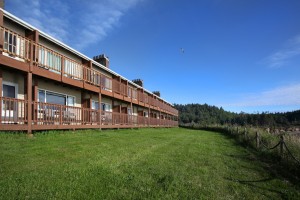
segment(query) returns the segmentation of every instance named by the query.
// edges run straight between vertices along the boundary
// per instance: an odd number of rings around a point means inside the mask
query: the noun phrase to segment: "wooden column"
[[[37,111],[37,106],[36,102],[38,102],[38,80],[34,80],[33,89],[33,102],[34,102],[33,106],[34,104],[33,108],[34,118],[32,119],[37,119],[38,112]]]
[[[65,56],[62,56],[61,59],[61,82],[63,82],[64,75],[65,65],[64,67],[65,63]]]
[[[27,110],[28,117],[28,126],[27,133],[30,134],[32,133],[32,106],[33,108],[32,103],[32,73],[28,72],[27,75],[26,81],[27,87],[27,99],[28,107],[27,105],[28,111]]]
[[[99,113],[98,111],[99,115],[99,128],[101,131],[102,117],[102,109],[101,111],[102,107],[101,109],[102,105],[101,107],[102,96],[100,91],[98,94],[98,96],[99,108],[98,109]]]
[[[148,125],[149,127],[151,122],[150,109],[150,105],[148,104],[149,105],[148,110]],[[148,98],[148,100],[149,100],[149,99]],[[148,103],[149,103],[149,102],[148,101]]]
[[[132,127],[134,123],[134,119],[133,115],[134,111],[133,110],[132,97],[131,99],[130,105],[131,113],[131,117],[130,115],[131,123]]]
[[[38,46],[34,45],[39,43],[39,31],[35,30],[33,31],[27,32],[26,35],[27,38],[33,41],[34,42],[30,42],[30,72],[32,72],[34,63],[34,61],[37,61],[38,57],[37,55],[38,51],[37,47]]]
[[[37,58],[36,53],[37,50],[35,45],[31,42],[30,47],[30,68],[28,73],[27,74],[26,81],[25,86],[26,84],[26,92],[27,96],[26,97],[28,105],[27,108],[28,108],[27,112],[28,122],[28,126],[27,133],[30,134],[32,133],[32,119],[34,110],[33,109],[33,102],[32,98],[33,98],[32,88],[33,84],[32,83],[33,77],[32,73],[34,62]],[[38,44],[39,42],[39,32],[36,30],[35,30],[28,33],[26,33],[26,37]],[[36,98],[34,101],[37,100]]]
[[[4,44],[4,38],[3,37],[4,33],[2,32],[0,32],[0,49],[3,48]],[[4,11],[0,10],[0,26],[3,27],[3,12]]]
[[[4,11],[0,10],[0,26],[3,26],[3,12]]]

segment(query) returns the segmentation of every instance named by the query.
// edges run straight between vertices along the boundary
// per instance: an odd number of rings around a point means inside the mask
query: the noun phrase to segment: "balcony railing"
[[[0,115],[0,120],[2,124],[23,124],[27,123],[27,114],[28,104],[26,100],[15,99],[15,98],[0,97],[1,102],[0,109],[1,114]]]
[[[47,69],[52,72],[59,74],[63,73],[62,77],[63,76],[71,78],[75,80],[84,81],[90,84],[100,87],[104,90],[111,91],[118,93],[121,95],[126,96],[144,103],[147,103],[153,106],[158,107],[175,115],[178,115],[178,111],[170,106],[165,104],[161,101],[157,99],[154,99],[146,93],[143,93],[142,91],[132,87],[129,87],[125,84],[119,81],[113,80],[109,77],[102,74],[98,71],[87,67],[82,64],[63,55],[51,49],[40,44],[38,44],[10,30],[0,26],[0,37],[3,36],[3,46],[0,50],[3,54],[25,62],[29,62],[32,58],[33,64],[42,68]],[[31,48],[35,53],[33,54],[30,53]]]
[[[162,119],[147,117],[124,114],[123,113],[109,112],[86,108],[47,103],[39,102],[32,102],[32,124],[36,126],[35,130],[38,130],[39,125],[56,125],[54,126],[49,126],[48,129],[56,129],[59,125],[61,129],[64,125],[74,126],[75,129],[76,126],[89,125],[96,125],[96,129],[100,126],[115,127],[119,127],[126,126],[133,127],[137,126],[141,127],[154,126],[168,126],[170,127],[179,125],[177,121],[166,119]],[[5,125],[11,126],[13,124],[28,125],[28,104],[26,100],[17,99],[4,97],[0,97],[1,103],[0,115],[2,130]]]
[[[46,124],[67,125],[83,125],[87,124],[96,125],[109,125],[120,126],[124,125],[139,126],[160,125],[167,126],[175,126],[175,124],[172,120],[160,119],[156,119],[148,117],[138,116],[125,114],[121,113],[102,111],[93,109],[53,104],[38,102],[34,102],[33,105],[35,112],[33,120],[34,124]]]
[[[3,27],[0,27],[0,37],[3,37],[3,45],[2,49],[0,46],[0,50],[3,51],[4,55],[8,55],[15,58],[19,60],[28,61],[30,60],[30,40],[23,37],[18,34],[11,31]]]

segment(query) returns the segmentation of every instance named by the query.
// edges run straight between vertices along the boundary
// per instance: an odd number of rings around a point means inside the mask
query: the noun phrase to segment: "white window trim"
[[[15,98],[19,97],[18,96],[18,84],[16,83],[5,81],[2,82],[2,88],[3,86],[3,85],[14,86],[15,88]],[[2,91],[2,94],[1,94],[3,98],[3,89]]]

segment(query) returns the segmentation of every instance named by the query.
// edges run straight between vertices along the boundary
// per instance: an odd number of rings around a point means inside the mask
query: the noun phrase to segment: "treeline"
[[[295,111],[291,112],[279,113],[271,113],[265,112],[254,114],[249,114],[241,112],[242,113],[237,113],[225,111],[222,107],[220,108],[215,106],[211,106],[206,104],[188,104],[184,105],[180,104],[175,104],[175,108],[179,111],[179,124],[185,124],[194,123],[202,125],[220,124],[222,125],[227,124],[244,126],[245,125],[276,127],[300,126],[300,110]]]

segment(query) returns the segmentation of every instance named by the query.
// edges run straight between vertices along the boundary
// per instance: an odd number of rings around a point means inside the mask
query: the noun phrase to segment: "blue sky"
[[[239,112],[243,111],[251,113],[266,111],[274,112],[289,111],[300,109],[300,0],[156,0],[64,0],[33,0],[29,1],[19,0],[8,0],[5,9],[18,17],[60,40],[91,58],[96,55],[104,53],[109,56],[111,69],[129,79],[142,78],[145,86],[149,91],[160,90],[162,98],[172,103],[195,103],[215,105],[229,111]]]

